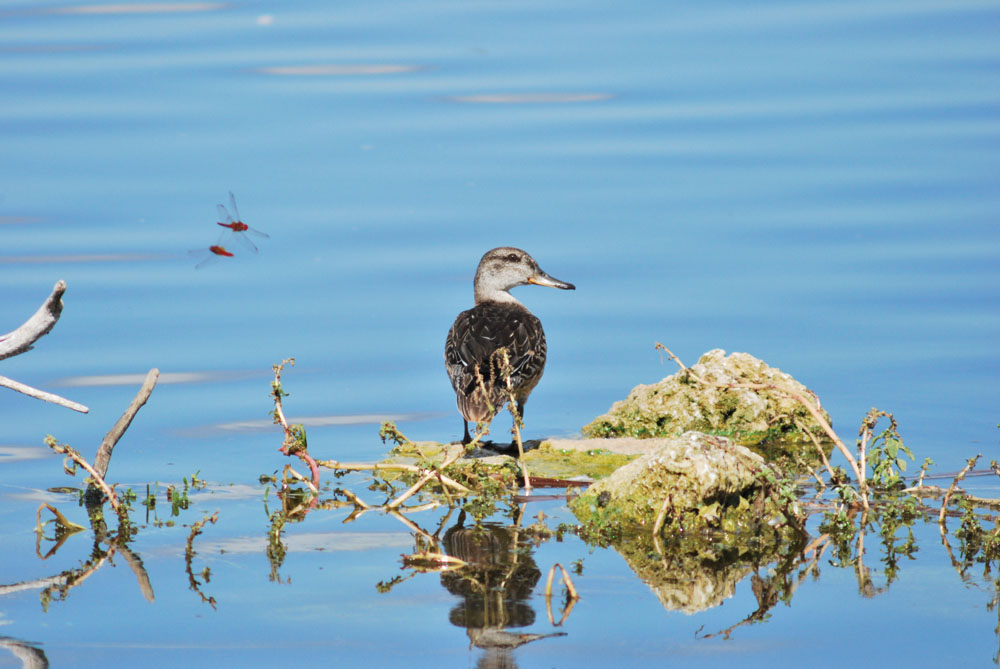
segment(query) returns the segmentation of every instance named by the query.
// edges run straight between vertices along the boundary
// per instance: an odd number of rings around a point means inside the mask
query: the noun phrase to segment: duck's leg
[[[468,445],[471,441],[471,437],[469,433],[468,426],[468,421],[463,418],[464,434],[462,445]]]

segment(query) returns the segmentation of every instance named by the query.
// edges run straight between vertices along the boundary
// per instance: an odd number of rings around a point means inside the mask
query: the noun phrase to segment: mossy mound
[[[609,476],[591,485],[585,493],[571,502],[570,508],[584,524],[595,524],[606,530],[624,534],[651,526],[665,507],[667,519],[676,519],[693,510],[707,525],[717,525],[722,518],[726,520],[725,529],[735,529],[742,523],[740,519],[744,513],[749,514],[748,492],[760,484],[759,476],[767,467],[762,457],[724,438],[697,432],[689,432],[677,438],[665,440],[654,449],[620,468]],[[725,514],[736,511],[732,519]]]
[[[662,441],[656,448],[592,485],[585,493],[570,502],[570,508],[581,522],[580,536],[589,542],[612,546],[624,557],[632,569],[651,587],[665,608],[692,613],[717,605],[732,594],[736,584],[748,573],[762,565],[798,551],[808,537],[802,525],[803,513],[774,468],[753,452],[724,438],[690,431],[677,438]],[[665,520],[658,534],[651,532],[661,512]]]
[[[583,428],[584,435],[591,438],[623,437],[673,437],[693,430],[727,437],[742,445],[760,447],[777,444],[791,444],[811,441],[800,425],[822,441],[826,434],[805,408],[791,396],[773,389],[728,388],[701,383],[688,372],[681,371],[653,384],[636,386],[625,399],[614,403],[609,412],[597,418]],[[690,370],[708,382],[723,384],[766,384],[785,387],[810,397],[813,393],[792,377],[746,353],[733,353],[727,356],[724,350],[716,349],[704,354]]]

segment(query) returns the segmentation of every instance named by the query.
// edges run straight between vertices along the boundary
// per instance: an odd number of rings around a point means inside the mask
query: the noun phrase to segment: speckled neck
[[[523,304],[518,300],[507,290],[501,289],[491,286],[482,286],[477,282],[474,288],[474,300],[476,305],[489,302],[508,305],[525,308]]]

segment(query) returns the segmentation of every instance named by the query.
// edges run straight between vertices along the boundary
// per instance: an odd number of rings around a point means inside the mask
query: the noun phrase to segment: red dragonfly
[[[220,257],[232,257],[235,255],[220,245],[213,245],[205,249],[205,248],[189,251],[190,254],[200,257],[204,256],[202,260],[196,264],[195,268],[199,269],[208,264],[215,261]]]
[[[222,220],[217,223],[218,225],[228,229],[232,232],[232,236],[246,248],[254,253],[258,253],[258,247],[251,241],[246,233],[249,233],[262,238],[269,238],[269,235],[265,233],[250,227],[241,220],[233,193],[230,190],[229,194],[232,216],[223,204],[216,205],[219,216]]]

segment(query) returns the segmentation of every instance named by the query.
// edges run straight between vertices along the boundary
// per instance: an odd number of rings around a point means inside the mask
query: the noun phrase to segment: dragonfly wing
[[[221,223],[230,224],[230,225],[234,222],[226,209],[223,204],[217,204],[217,212]]]
[[[240,244],[245,249],[253,253],[258,253],[258,247],[251,241],[247,235],[242,232],[234,232],[227,236]]]
[[[192,250],[187,252],[191,255],[201,260],[195,265],[195,269],[200,269],[206,265],[218,259],[218,256],[206,248]]]
[[[235,221],[241,222],[241,218],[238,211],[234,195],[231,190],[229,193],[230,200],[230,204],[232,209],[233,216],[235,217]]]

